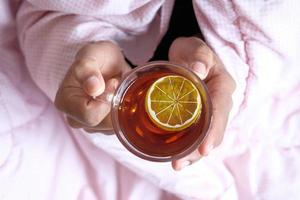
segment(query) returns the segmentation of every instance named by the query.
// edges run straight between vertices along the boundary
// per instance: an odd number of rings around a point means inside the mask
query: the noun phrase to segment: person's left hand
[[[111,104],[109,100],[109,96],[112,96],[122,76],[131,70],[130,66],[126,62],[121,50],[118,45],[109,41],[99,41],[92,43],[88,43],[81,48],[76,55],[73,63],[69,68],[57,92],[55,100],[55,104],[58,109],[65,113],[68,124],[73,128],[83,128],[85,131],[90,133],[99,132],[106,134],[111,134],[112,124],[110,114],[111,108]]]
[[[185,66],[191,69],[206,83],[213,107],[213,116],[210,129],[204,142],[199,147],[199,148],[189,155],[181,159],[172,161],[172,166],[175,170],[179,170],[199,160],[203,156],[208,155],[211,150],[220,144],[223,138],[228,119],[229,113],[232,107],[232,95],[235,89],[235,83],[233,79],[227,71],[223,64],[216,54],[200,39],[195,37],[180,37],[173,42],[169,50],[169,61]]]

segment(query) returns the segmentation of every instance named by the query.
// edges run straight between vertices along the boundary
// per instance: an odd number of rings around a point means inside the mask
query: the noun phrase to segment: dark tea
[[[123,85],[121,96],[119,92],[118,103],[115,111],[116,119],[112,119],[118,121],[117,131],[117,136],[127,149],[138,156],[148,160],[157,161],[165,161],[185,156],[197,147],[205,137],[210,122],[211,114],[211,106],[204,85],[191,72],[184,68],[176,65],[160,62],[149,68],[144,67],[144,70],[136,71],[131,79],[127,80],[127,84]]]

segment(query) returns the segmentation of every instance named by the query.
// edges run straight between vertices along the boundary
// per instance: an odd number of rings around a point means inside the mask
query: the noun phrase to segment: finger
[[[105,117],[110,111],[111,105],[110,99],[113,95],[114,91],[117,86],[118,82],[116,79],[112,79],[107,82],[107,86],[103,94],[94,99],[88,96],[82,92],[76,94],[68,92],[69,88],[62,88],[58,91],[57,96],[55,103],[58,109],[66,113],[70,116],[75,120],[80,122],[89,127],[98,125]]]
[[[220,144],[223,138],[228,118],[228,113],[230,109],[231,105],[231,98],[228,99],[221,102],[219,98],[217,96],[217,101],[215,104],[216,109],[212,112],[214,117],[212,121],[211,127],[208,133],[208,135],[204,142],[201,144],[199,148],[192,153],[185,157],[177,160],[172,161],[172,166],[174,170],[180,170],[190,165],[199,160],[204,156],[208,155],[209,153],[212,149]],[[220,97],[224,98],[224,96],[220,95]],[[224,109],[220,108],[224,106]]]
[[[107,41],[98,41],[100,42],[91,43],[85,46],[78,52],[76,56],[76,60],[94,60],[97,64],[97,68],[100,69],[101,74],[108,79],[109,79],[115,76],[120,75],[125,71],[129,69],[130,69],[130,67],[126,62],[120,48],[115,44],[111,42]]]
[[[227,125],[229,114],[233,104],[232,99],[232,94],[235,88],[235,84],[232,78],[225,72],[223,72],[222,75],[217,75],[206,83],[207,84],[212,103],[213,106],[212,117],[213,115],[211,125],[206,138],[204,142],[199,146],[199,151],[201,155],[208,155],[212,149],[220,144],[223,138],[225,130]]]
[[[105,87],[105,84],[104,79],[101,73],[99,65],[97,61],[97,60],[89,58],[83,58],[85,59],[77,60],[72,66],[72,70],[75,78],[82,86],[84,90],[88,95],[93,96],[97,96],[104,92]]]
[[[119,84],[119,79],[117,78],[113,78],[107,81],[107,82],[105,91],[100,95],[94,98],[95,101],[104,102],[108,102],[110,103],[113,97],[114,93],[116,89]]]
[[[187,156],[183,158],[177,160],[173,160],[172,162],[172,166],[174,170],[178,171],[181,170],[186,167],[192,164],[201,159],[202,155],[199,153],[198,149],[196,150]]]
[[[169,55],[169,60],[171,60],[188,63],[188,64],[192,64],[194,61],[198,60],[208,67],[210,67],[214,66],[215,62],[214,53],[207,45],[204,41],[198,38],[194,37],[180,37],[175,40],[172,44],[170,48]]]
[[[211,67],[208,67],[203,63],[199,61],[197,61],[193,62],[190,66],[190,69],[199,76],[201,80],[205,80],[209,72],[210,68]]]
[[[213,117],[212,119],[211,126],[207,134],[207,136],[205,140],[199,147],[199,151],[201,155],[206,156],[216,147],[221,143],[223,139],[226,126],[227,125],[228,117],[227,113],[225,113],[225,111],[218,109],[220,110],[215,110],[213,113]]]
[[[106,117],[97,125],[93,127],[89,127],[85,128],[86,131],[90,133],[95,133],[100,132],[106,135],[108,135],[115,134],[110,130],[113,130],[112,126],[111,115],[109,112]],[[107,91],[105,91],[103,95],[101,95],[94,100],[101,101],[103,101],[102,100],[110,102],[111,101],[113,96],[112,95],[114,92],[116,88],[119,83],[119,80],[117,79],[112,79],[108,81],[107,85],[108,87]]]
[[[190,37],[188,38],[184,37],[180,37],[182,38],[177,38],[172,44],[169,53],[169,60],[188,67],[194,71],[201,79],[205,79],[208,76],[210,69],[216,65],[216,57],[213,51],[207,46],[205,42],[200,39],[195,37]]]
[[[107,119],[106,116],[110,113],[111,107],[111,102],[114,92],[117,87],[118,83],[119,83],[117,79],[114,78],[107,81],[107,82],[105,91],[99,96],[98,96],[91,101],[91,104],[95,104],[96,108],[97,107],[93,112],[91,109],[91,113],[92,112],[98,113],[97,114],[96,120],[91,123],[87,124],[91,127],[97,127],[97,125],[99,129],[108,129],[105,119]]]
[[[75,77],[81,84],[86,93],[91,96],[98,96],[105,90],[104,77],[108,79],[119,74],[126,67],[124,59],[120,49],[114,44],[110,42],[102,41],[98,42],[92,43],[86,45],[77,53],[75,62],[72,66],[72,70],[74,73]]]

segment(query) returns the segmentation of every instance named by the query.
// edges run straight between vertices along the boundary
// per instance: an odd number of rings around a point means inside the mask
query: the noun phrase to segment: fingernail
[[[198,61],[194,63],[193,63],[191,67],[192,67],[192,69],[201,79],[205,79],[208,73],[207,68],[206,70],[206,65],[203,63]]]
[[[96,84],[100,81],[99,80],[96,76],[92,75],[94,76],[90,76],[90,77],[86,79],[86,82],[90,84]]]
[[[190,165],[191,165],[191,161],[187,160],[185,161],[181,164],[180,170],[181,169],[182,169]]]
[[[84,88],[89,95],[96,96],[102,93],[104,89],[105,88],[99,87],[100,83],[100,82],[99,78],[93,75],[86,79],[86,81],[84,83]]]

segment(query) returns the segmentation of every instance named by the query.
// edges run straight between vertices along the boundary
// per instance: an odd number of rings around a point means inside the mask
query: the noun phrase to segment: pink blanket
[[[87,42],[99,40],[110,40],[119,43],[127,57],[136,64],[141,64],[151,57],[156,46],[167,29],[168,22],[174,1],[154,0],[141,0],[107,1],[101,0],[53,1],[26,0],[22,1],[0,1],[0,165],[0,199],[194,199],[299,199],[300,177],[300,133],[300,70],[299,66],[300,36],[299,0],[262,1],[258,0],[250,1],[193,1],[198,21],[208,43],[220,57],[236,81],[238,86],[234,96],[234,106],[223,143],[206,158],[180,172],[173,172],[169,163],[153,163],[142,160],[132,155],[125,150],[114,136],[106,136],[101,134],[89,135],[80,130],[75,131],[66,125],[62,116],[56,111],[51,102],[59,84],[78,49]]]

